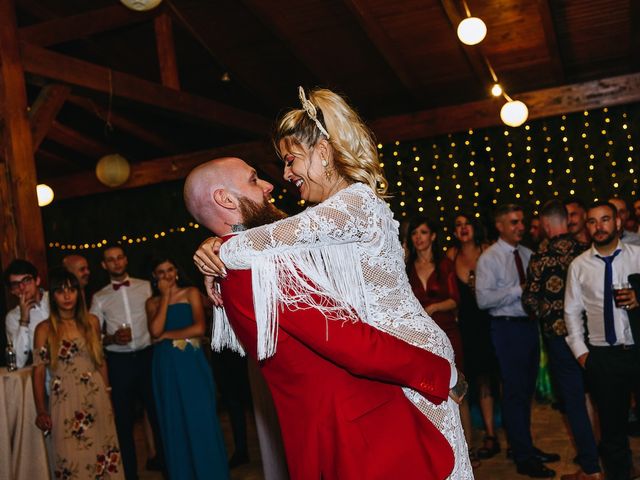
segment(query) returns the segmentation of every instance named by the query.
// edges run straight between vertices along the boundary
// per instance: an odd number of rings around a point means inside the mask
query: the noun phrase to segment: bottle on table
[[[9,341],[5,350],[5,354],[6,366],[8,371],[13,371],[17,370],[17,362],[16,353],[11,341]]]

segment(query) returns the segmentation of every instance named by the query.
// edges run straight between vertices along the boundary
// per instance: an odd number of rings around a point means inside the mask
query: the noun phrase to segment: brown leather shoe
[[[586,474],[583,470],[578,470],[577,472],[570,474],[561,475],[560,480],[604,480],[604,476],[603,476],[602,472],[598,472],[590,474]]]

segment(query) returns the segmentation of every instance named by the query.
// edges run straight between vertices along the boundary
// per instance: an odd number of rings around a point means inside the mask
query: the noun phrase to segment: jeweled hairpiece
[[[329,140],[330,136],[328,132],[317,117],[317,108],[311,101],[306,98],[305,92],[302,86],[299,86],[298,90],[299,94],[299,97],[302,107],[305,111],[310,119],[313,120],[318,128]]]

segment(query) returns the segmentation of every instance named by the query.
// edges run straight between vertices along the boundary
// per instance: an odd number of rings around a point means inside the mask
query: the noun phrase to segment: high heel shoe
[[[477,454],[478,458],[483,459],[487,459],[491,458],[500,452],[501,448],[497,436],[491,436],[485,435],[483,439],[483,446],[477,450]]]

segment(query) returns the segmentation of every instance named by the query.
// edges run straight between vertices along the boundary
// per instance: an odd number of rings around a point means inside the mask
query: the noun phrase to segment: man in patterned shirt
[[[564,403],[569,424],[576,443],[578,454],[577,460],[582,469],[574,474],[561,476],[561,480],[601,479],[597,448],[591,424],[587,412],[582,368],[575,359],[565,340],[567,331],[564,320],[564,300],[567,271],[571,261],[586,249],[586,245],[577,242],[568,230],[567,224],[568,214],[561,201],[551,200],[544,205],[540,214],[541,227],[549,240],[531,257],[528,267],[527,281],[522,297],[523,306],[531,316],[539,319],[548,350],[551,372],[555,379],[558,392]]]

